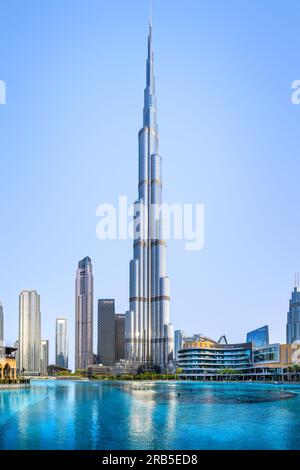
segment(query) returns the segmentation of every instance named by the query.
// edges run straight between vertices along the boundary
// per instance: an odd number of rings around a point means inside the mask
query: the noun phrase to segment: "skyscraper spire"
[[[149,31],[152,27],[152,2],[153,1],[149,0]]]

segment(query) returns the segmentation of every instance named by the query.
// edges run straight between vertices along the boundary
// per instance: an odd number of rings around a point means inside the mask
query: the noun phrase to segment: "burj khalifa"
[[[126,359],[138,365],[143,365],[147,367],[159,366],[164,371],[173,359],[173,327],[170,321],[170,284],[166,269],[166,242],[162,237],[164,233],[164,218],[161,210],[162,198],[162,175],[161,171],[162,161],[159,151],[158,129],[157,122],[157,99],[155,93],[154,60],[152,44],[152,23],[150,18],[149,24],[148,47],[148,54],[146,68],[146,87],[144,93],[143,126],[138,135],[139,151],[139,170],[138,197],[134,205],[134,219],[135,225],[133,251],[133,258],[130,263],[130,278],[129,309],[126,315],[125,327],[126,343]]]

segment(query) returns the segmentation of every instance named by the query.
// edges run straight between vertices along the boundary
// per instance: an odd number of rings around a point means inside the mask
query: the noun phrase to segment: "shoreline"
[[[30,384],[0,384],[0,391],[3,390],[16,390],[21,389],[30,388]]]
[[[32,378],[31,381],[37,382],[41,380],[50,381],[65,382],[72,381],[82,383],[103,383],[107,384],[112,383],[132,383],[144,385],[148,383],[149,384],[154,384],[158,383],[163,384],[171,384],[175,385],[180,384],[201,384],[213,385],[230,384],[234,384],[238,385],[242,384],[246,385],[247,384],[267,385],[290,386],[300,386],[300,381],[284,381],[262,380],[222,380],[218,381],[202,380],[185,380],[171,379],[167,380],[159,379],[91,379],[66,378],[65,377],[62,379],[54,377],[46,377],[41,379],[39,378]]]

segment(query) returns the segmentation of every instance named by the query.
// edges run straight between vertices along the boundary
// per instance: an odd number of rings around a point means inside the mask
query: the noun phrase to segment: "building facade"
[[[157,365],[164,369],[173,358],[173,328],[170,322],[170,285],[166,267],[166,243],[163,237],[164,222],[161,211],[162,195],[162,182],[161,167],[162,161],[158,147],[157,104],[157,99],[155,93],[154,60],[152,45],[152,26],[150,22],[148,40],[148,55],[146,69],[146,86],[144,94],[143,126],[139,133],[139,173],[138,196],[134,206],[134,214],[135,228],[133,250],[133,258],[130,264],[130,277],[129,310],[126,314],[126,358],[141,365]]]
[[[68,369],[68,339],[67,322],[67,318],[56,318],[56,336],[55,357],[55,361],[56,365],[64,368]]]
[[[75,365],[75,369],[86,369],[88,365],[93,364],[93,278],[92,263],[90,258],[86,257],[78,263],[78,267],[76,275],[75,288]]]
[[[0,350],[0,383],[3,382],[7,382],[11,383],[16,381],[17,379],[17,373],[16,362],[14,352],[15,354],[15,350],[14,348],[6,347],[2,347]]]
[[[0,303],[0,347],[4,347],[4,319],[3,306],[1,302]]]
[[[114,299],[98,299],[98,349],[97,351],[100,363],[106,366],[112,366],[115,361],[115,303]]]
[[[47,375],[47,370],[49,363],[49,341],[47,340],[41,340],[41,362],[40,371],[41,375]]]
[[[34,290],[23,290],[19,297],[19,367],[21,372],[28,375],[38,375],[40,372],[41,346],[41,323],[40,300],[39,294]]]
[[[185,335],[183,330],[176,330],[174,333],[174,358],[177,362],[178,360],[178,354],[179,352],[183,347]]]
[[[125,359],[125,314],[116,314],[115,317],[115,361],[117,362],[121,360],[121,359]]]
[[[16,362],[16,367],[18,372],[20,369],[20,354],[19,350],[20,348],[19,344],[19,340],[16,340],[14,343],[14,350],[15,348],[14,354]]]
[[[300,340],[300,289],[299,284],[297,281],[291,296],[289,303],[289,310],[287,315],[286,338],[287,343],[290,344],[296,341]]]
[[[257,329],[247,333],[246,343],[247,342],[251,342],[253,343],[253,347],[257,348],[258,347],[265,346],[269,345],[269,329],[267,325],[264,326]]]
[[[183,348],[178,352],[179,360],[179,365],[182,370],[181,376],[187,378],[199,378],[207,376],[215,376],[226,373],[234,373],[245,374],[250,373],[252,365],[252,343],[230,344],[221,344],[204,336],[196,341],[191,341],[185,342]]]

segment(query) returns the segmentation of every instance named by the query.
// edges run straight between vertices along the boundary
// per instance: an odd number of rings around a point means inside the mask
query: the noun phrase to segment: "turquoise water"
[[[217,384],[188,382],[174,383],[106,382],[45,381],[34,381],[30,389],[6,391],[0,389],[0,449],[175,449],[300,449],[300,386],[290,386],[244,383],[246,384],[226,383]]]

